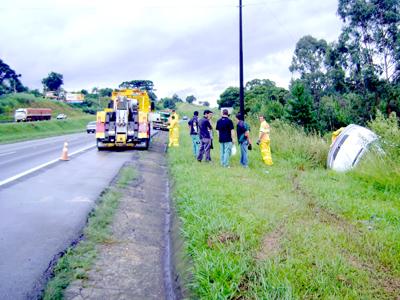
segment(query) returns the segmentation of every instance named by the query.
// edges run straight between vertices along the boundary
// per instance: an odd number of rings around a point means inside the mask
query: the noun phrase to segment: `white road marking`
[[[59,159],[55,159],[35,167],[23,172],[11,177],[6,179],[2,181],[0,181],[0,187],[11,182],[23,177],[34,172],[46,167],[59,161],[61,160]],[[93,145],[83,148],[80,149],[68,155],[71,156],[72,156],[87,150],[96,146],[97,145]]]
[[[11,152],[8,152],[0,153],[0,156],[4,156],[16,153],[15,151]]]

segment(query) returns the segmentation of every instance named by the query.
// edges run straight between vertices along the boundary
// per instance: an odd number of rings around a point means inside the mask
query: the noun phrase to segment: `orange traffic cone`
[[[60,160],[64,161],[68,161],[69,160],[68,155],[68,143],[66,142],[65,141],[64,146],[62,152],[62,156],[61,154]]]

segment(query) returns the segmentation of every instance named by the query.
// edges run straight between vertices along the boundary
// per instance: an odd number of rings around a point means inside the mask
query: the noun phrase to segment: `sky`
[[[41,80],[51,72],[62,73],[64,80],[63,88],[68,91],[90,90],[94,87],[103,88],[117,88],[121,82],[138,79],[153,80],[158,98],[169,97],[176,93],[183,99],[192,94],[200,101],[207,101],[214,105],[223,91],[230,86],[239,86],[239,35],[239,0],[148,0],[144,1],[130,0],[4,0],[0,5],[0,58],[22,76],[21,82],[30,88],[42,90]],[[243,0],[243,12],[244,82],[254,79],[270,79],[279,86],[287,88],[292,76],[289,69],[296,43],[302,36],[309,35],[331,42],[337,40],[342,24],[337,14],[337,0]]]

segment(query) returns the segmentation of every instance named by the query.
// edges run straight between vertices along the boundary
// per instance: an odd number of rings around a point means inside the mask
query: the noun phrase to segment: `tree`
[[[154,89],[154,85],[153,81],[149,80],[130,80],[132,81],[128,81],[122,82],[119,86],[119,88],[131,89],[133,88],[144,89],[147,91],[151,91]]]
[[[345,97],[339,96],[324,96],[321,100],[320,111],[319,116],[319,129],[322,131],[333,131],[346,126],[357,120],[352,105],[354,105],[357,99],[353,99],[353,103],[348,100],[350,99]]]
[[[378,76],[382,75],[388,82],[395,82],[400,79],[400,29],[399,25],[400,21],[400,2],[397,0],[339,0],[338,9],[338,14],[345,23],[342,35],[342,40],[349,56],[353,73],[363,78],[365,70]]]
[[[291,88],[291,93],[292,97],[289,101],[289,105],[287,109],[288,115],[288,119],[293,122],[304,127],[308,131],[316,129],[316,120],[315,113],[313,109],[313,103],[312,98],[309,91],[305,88],[304,84],[300,81],[295,81]]]
[[[146,90],[148,94],[150,99],[153,101],[157,101],[157,97],[155,93],[154,92],[154,85],[153,81],[149,80],[130,80],[132,81],[128,81],[122,82],[119,86],[119,88],[130,89],[137,88]]]
[[[183,102],[183,101],[176,93],[174,94],[173,94],[172,98],[175,103],[179,102]]]
[[[273,81],[266,79],[255,79],[246,83],[246,91],[245,95],[246,111],[247,111],[253,114],[259,114],[260,112],[269,119],[274,119],[282,117],[283,113],[283,105],[285,105],[289,96],[289,92],[283,88],[277,87]]]
[[[219,108],[224,107],[232,107],[236,108],[239,107],[240,102],[239,97],[239,88],[235,87],[229,87],[220,95],[220,99],[217,102],[219,106]]]
[[[190,104],[197,100],[195,96],[193,95],[188,96],[186,98],[186,102]]]
[[[326,71],[324,63],[326,58],[326,54],[328,50],[328,45],[326,41],[322,39],[318,40],[311,36],[309,35],[303,37],[297,42],[291,66],[288,68],[292,73],[297,72],[300,74],[300,78],[310,90],[315,102],[318,104],[321,97],[321,92],[326,88],[326,77],[325,75]]]
[[[114,89],[108,88],[101,88],[103,89],[99,89],[98,92],[99,93],[101,97],[111,97],[113,90]]]
[[[211,104],[207,101],[203,101],[202,104],[204,106],[209,107],[210,105]]]
[[[44,85],[44,89],[50,91],[58,91],[63,83],[63,75],[58,73],[52,72],[47,76],[47,77],[42,80],[42,84]]]
[[[83,89],[81,90],[81,94],[82,94],[86,96],[89,94],[87,90]]]
[[[165,108],[174,109],[176,108],[176,101],[172,98],[165,97],[167,98],[163,98],[159,101],[161,102],[163,107]]]
[[[12,69],[4,62],[0,58],[0,95],[15,92],[21,92],[26,90],[26,89],[22,84],[19,79],[20,76],[21,78],[21,74],[18,74]]]

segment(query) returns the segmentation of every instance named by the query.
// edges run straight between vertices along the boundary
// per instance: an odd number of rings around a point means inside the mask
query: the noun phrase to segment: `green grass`
[[[375,185],[375,178],[363,166],[349,173],[338,173],[324,169],[329,143],[318,136],[308,136],[300,130],[276,121],[272,126],[271,140],[274,165],[268,168],[262,163],[258,147],[251,151],[249,169],[240,168],[238,155],[232,158],[230,170],[219,166],[219,146],[217,142],[212,152],[213,164],[197,163],[191,155],[191,142],[187,132],[181,129],[180,147],[169,149],[168,157],[173,181],[173,196],[178,216],[181,221],[186,254],[193,265],[189,267],[193,276],[188,285],[195,298],[208,299],[393,299],[400,294],[400,212],[399,189],[388,176],[381,175],[380,183]],[[257,125],[253,124],[252,140],[256,140]],[[395,169],[394,174],[398,180],[400,174]]]
[[[60,120],[40,121],[33,122],[13,123],[4,123],[0,124],[0,143],[6,143],[47,137],[78,132],[85,132],[87,123],[94,120],[96,118],[93,116],[87,115],[82,117],[73,119]]]
[[[43,298],[48,300],[63,299],[63,291],[73,280],[80,279],[86,279],[88,272],[91,268],[96,258],[97,254],[96,245],[109,241],[111,237],[110,227],[109,226],[112,222],[116,210],[122,195],[121,189],[127,187],[129,183],[137,177],[137,171],[132,167],[124,167],[120,172],[116,185],[116,187],[112,187],[104,193],[89,216],[87,224],[84,230],[84,238],[76,247],[70,247],[57,263],[54,269],[54,275],[48,283],[44,293]]]
[[[185,103],[187,102],[182,102],[184,103],[177,103],[177,110],[181,118],[185,115],[188,116],[189,120],[193,115],[193,111],[197,111],[199,112],[199,116],[202,117],[203,115],[204,110],[208,109],[209,110],[213,111],[215,113],[219,114],[219,110],[215,108],[212,108],[200,105]]]

